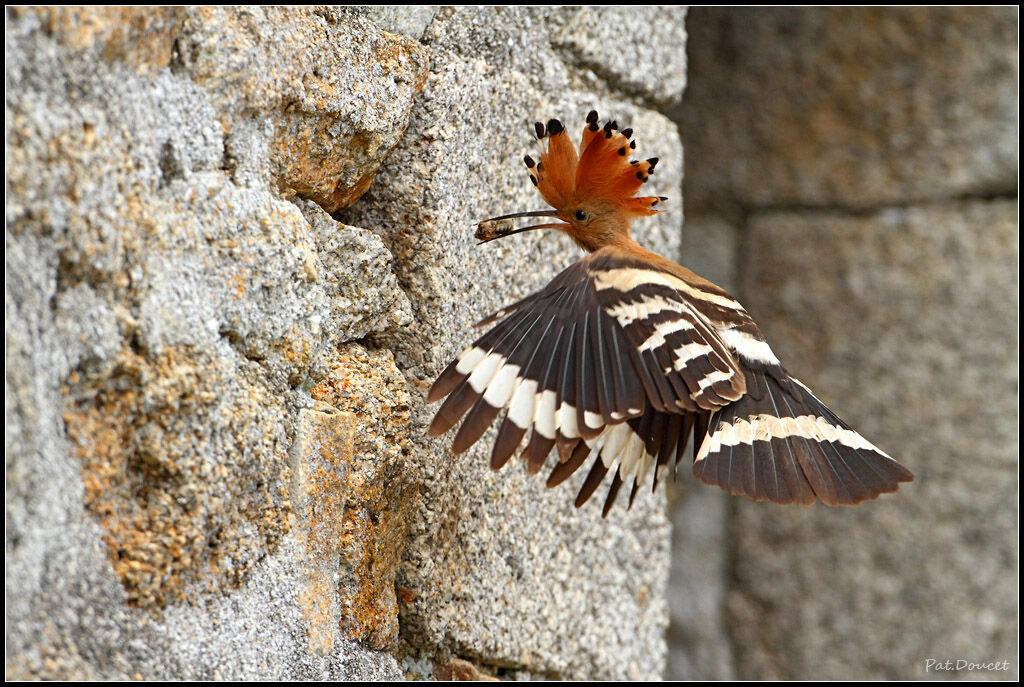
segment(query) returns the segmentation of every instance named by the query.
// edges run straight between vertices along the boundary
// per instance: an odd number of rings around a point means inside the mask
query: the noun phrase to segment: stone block
[[[690,14],[690,84],[682,117],[683,135],[692,169],[701,169],[688,180],[688,200],[693,207],[729,200],[744,207],[846,206],[866,208],[968,195],[989,196],[1016,188],[1018,135],[1018,13],[1013,7],[897,8],[695,8]]]
[[[917,477],[895,494],[855,508],[774,508],[765,504],[738,502],[735,523],[734,588],[727,603],[735,641],[746,650],[737,654],[739,676],[750,679],[922,679],[963,677],[967,674],[925,672],[926,659],[960,658],[981,663],[1009,660],[1009,672],[973,672],[969,676],[1012,680],[1017,670],[1017,549],[1018,433],[1015,399],[1018,393],[1016,268],[1018,257],[1017,202],[972,200],[880,211],[857,216],[829,212],[767,213],[753,216],[742,264],[745,303],[785,365],[837,413],[871,441],[912,469]]]

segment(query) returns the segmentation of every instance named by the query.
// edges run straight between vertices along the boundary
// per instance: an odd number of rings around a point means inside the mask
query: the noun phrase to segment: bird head
[[[536,122],[535,130],[541,149],[539,162],[527,155],[524,160],[531,179],[546,203],[554,209],[504,215],[479,222],[476,236],[483,242],[534,229],[555,229],[567,233],[579,245],[590,252],[628,240],[629,223],[634,217],[655,214],[661,210],[657,206],[667,198],[659,196],[636,197],[636,193],[654,171],[658,158],[639,161],[630,158],[636,146],[630,129],[619,130],[615,120],[599,126],[597,111],[591,111],[586,120],[578,151],[560,121],[552,119],[546,125]],[[513,229],[510,220],[520,217],[553,217],[560,221]]]

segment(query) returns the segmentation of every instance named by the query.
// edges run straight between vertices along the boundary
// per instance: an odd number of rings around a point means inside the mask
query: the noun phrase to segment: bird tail
[[[773,371],[747,372],[747,395],[711,415],[703,441],[696,453],[693,471],[695,476],[706,483],[718,485],[728,492],[779,503],[811,504],[817,499],[828,505],[853,505],[897,490],[899,482],[912,481],[912,473],[853,430],[830,410],[801,383],[780,370],[778,376]]]

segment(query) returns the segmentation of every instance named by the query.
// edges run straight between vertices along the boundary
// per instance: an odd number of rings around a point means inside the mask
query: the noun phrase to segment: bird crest
[[[665,197],[636,197],[637,192],[654,171],[658,157],[640,161],[631,158],[636,148],[632,129],[618,130],[617,122],[609,121],[601,127],[598,121],[598,113],[591,110],[583,129],[578,152],[559,120],[551,119],[546,126],[535,122],[535,130],[542,149],[540,162],[536,166],[528,155],[524,160],[531,178],[545,201],[556,210],[571,208],[577,204],[603,203],[613,207],[628,217],[656,214],[659,210],[655,208]]]
[[[632,130],[619,131],[615,121],[599,126],[597,112],[590,112],[577,150],[558,120],[536,125],[541,160],[525,159],[530,176],[551,210],[516,213],[480,222],[476,237],[485,241],[532,229],[551,228],[565,232],[590,253],[561,272],[543,289],[503,308],[478,324],[490,328],[445,368],[426,394],[429,402],[444,400],[427,431],[436,437],[461,423],[451,447],[458,454],[476,443],[501,414],[491,453],[491,468],[501,469],[519,449],[530,472],[542,470],[553,448],[559,456],[546,484],[556,486],[589,462],[590,467],[574,502],[579,508],[610,472],[612,479],[602,512],[607,515],[623,485],[629,490],[630,505],[642,484],[655,488],[664,475],[674,473],[693,435],[693,475],[728,492],[778,503],[852,505],[895,490],[914,475],[847,425],[785,369],[744,307],[724,290],[682,266],[643,248],[628,236],[629,219],[655,213],[662,197],[636,197],[658,160],[630,161]],[[554,217],[558,222],[513,229],[513,217]]]
[[[545,125],[537,121],[534,126],[540,149],[539,162],[528,155],[523,158],[531,180],[552,210],[517,213],[485,220],[478,225],[477,238],[484,242],[526,230],[554,228],[568,233],[585,249],[593,251],[626,234],[632,218],[659,213],[658,205],[668,199],[663,196],[636,196],[637,192],[655,170],[659,158],[654,157],[644,160],[631,159],[636,147],[631,128],[619,130],[616,120],[599,125],[597,112],[591,110],[584,125],[578,150],[560,120],[552,119]],[[510,220],[519,217],[555,217],[562,221],[514,229]]]

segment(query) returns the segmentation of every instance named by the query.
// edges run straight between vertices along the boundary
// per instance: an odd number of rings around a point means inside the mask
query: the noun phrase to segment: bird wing
[[[578,260],[539,291],[483,319],[478,325],[492,327],[446,367],[427,394],[431,403],[447,396],[427,431],[435,437],[463,421],[452,444],[456,453],[469,449],[504,410],[491,455],[491,468],[500,469],[529,436],[523,454],[531,471],[539,471],[554,446],[560,458],[547,480],[548,487],[560,483],[593,458],[575,502],[578,507],[587,501],[608,473],[613,477],[603,508],[606,515],[624,483],[630,487],[630,502],[650,475],[655,488],[667,468],[679,463],[692,431],[695,438],[694,474],[703,481],[755,499],[786,503],[853,504],[893,490],[914,475],[851,429],[780,365],[758,328],[740,304],[715,285],[669,262],[657,263],[609,246]]]
[[[540,291],[484,319],[479,325],[494,325],[443,370],[427,395],[431,402],[446,396],[428,431],[437,436],[463,420],[452,445],[457,454],[476,442],[502,410],[506,411],[493,447],[491,465],[498,470],[531,432],[524,454],[531,469],[539,470],[552,447],[557,445],[562,462],[550,479],[557,483],[595,453],[603,457],[606,472],[618,463],[614,479],[632,478],[635,486],[660,460],[663,464],[678,446],[680,454],[686,441],[674,441],[685,423],[688,434],[695,413],[707,415],[744,395],[745,377],[729,347],[677,278],[616,249],[603,248],[572,264]],[[581,493],[582,503],[593,490],[589,482]],[[596,487],[603,474],[598,466],[592,486]],[[661,438],[672,435],[671,445]]]
[[[706,436],[695,451],[693,474],[706,483],[717,485],[732,494],[742,494],[756,500],[766,500],[781,504],[796,503],[808,505],[819,499],[827,505],[853,505],[897,490],[899,483],[913,480],[913,474],[854,430],[821,402],[805,385],[787,374],[779,375],[748,369],[748,394],[739,402],[715,411],[708,420]]]

